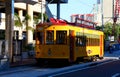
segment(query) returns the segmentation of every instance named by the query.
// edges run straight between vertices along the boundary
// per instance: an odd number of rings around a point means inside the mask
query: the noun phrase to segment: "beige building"
[[[95,18],[95,21],[99,24],[97,25],[102,25],[102,23],[104,24],[108,22],[109,22],[113,23],[114,11],[115,13],[116,0],[97,0],[97,3],[95,7],[95,11],[94,12],[96,20]],[[120,21],[118,17],[117,22],[118,24]],[[102,16],[103,14],[103,18]],[[102,22],[102,21],[103,21],[104,22]]]
[[[59,15],[60,11],[59,13],[60,9],[60,3],[66,3],[69,1],[67,0],[13,0],[15,1],[14,6],[15,13],[17,13],[22,21],[27,13],[30,17],[31,18],[28,22],[27,26],[29,26],[33,28],[35,28],[35,25],[37,24],[34,24],[33,15],[37,15],[41,13],[45,13],[46,9],[47,11],[46,7],[47,3],[52,4],[50,3],[57,4],[57,10],[58,8],[57,12],[58,11],[57,13],[59,18],[60,14]],[[0,32],[2,34],[4,33],[5,35],[5,21],[6,23],[5,18],[5,5],[2,3],[1,2],[5,2],[5,0],[0,0]],[[25,35],[26,37],[26,25],[23,25],[23,27],[15,27],[14,25],[14,36],[18,36],[19,41],[20,40],[24,38]],[[28,35],[27,39],[28,38],[27,42],[29,43],[33,43],[33,32],[29,30],[28,31],[27,33]],[[42,14],[40,21],[41,22],[43,22],[44,19]]]
[[[16,0],[14,4],[14,9],[16,14],[17,13],[18,14],[21,20],[23,20],[26,14],[28,14],[30,17],[31,18],[28,23],[28,26],[35,28],[35,25],[37,24],[34,24],[33,15],[37,15],[41,13],[45,13],[45,4],[46,4],[45,0],[42,0],[42,3],[41,0],[38,1],[33,4],[29,3],[30,4],[26,4],[26,3],[19,0]],[[0,6],[0,35],[3,34],[5,34],[5,10],[4,12],[5,8],[2,6]],[[18,36],[19,41],[20,40],[23,39],[26,34],[26,25],[23,25],[23,27],[15,27],[14,25],[14,36]],[[28,37],[29,39],[28,38],[28,43],[33,43],[33,32],[29,30],[28,33]],[[41,23],[41,18],[40,21]]]
[[[114,5],[113,0],[103,0],[103,15],[104,23],[109,22],[113,22],[113,11],[114,13],[113,8],[113,3]],[[114,1],[115,1],[116,0],[114,0]]]

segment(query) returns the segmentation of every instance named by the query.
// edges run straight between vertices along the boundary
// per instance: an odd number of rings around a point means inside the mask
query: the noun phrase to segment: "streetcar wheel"
[[[97,62],[97,56],[92,56],[91,59],[91,61],[95,62],[96,60]]]
[[[99,57],[100,60],[104,59],[104,57]]]
[[[44,61],[43,59],[36,59],[38,67],[39,66],[43,66],[45,62]]]

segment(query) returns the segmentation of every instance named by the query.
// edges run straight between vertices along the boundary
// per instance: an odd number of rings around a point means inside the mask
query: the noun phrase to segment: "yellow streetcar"
[[[82,25],[82,28],[80,25],[82,24],[76,25],[75,24],[77,23],[68,23],[61,21],[58,22],[60,23],[48,24],[49,23],[38,24],[36,27],[36,39],[35,50],[36,54],[35,57],[38,62],[45,61],[58,61],[65,60],[69,62],[74,62],[82,60],[80,59],[85,59],[87,58],[93,60],[91,61],[95,61],[98,59],[96,58],[102,59],[104,54],[104,33],[101,31],[96,30],[94,29],[86,28],[86,27]]]

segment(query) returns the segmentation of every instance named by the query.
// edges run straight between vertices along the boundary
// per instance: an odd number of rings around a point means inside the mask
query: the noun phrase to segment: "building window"
[[[81,15],[80,18],[83,19],[84,19],[84,15]]]
[[[22,34],[23,40],[26,40],[27,38],[27,33],[24,31]]]

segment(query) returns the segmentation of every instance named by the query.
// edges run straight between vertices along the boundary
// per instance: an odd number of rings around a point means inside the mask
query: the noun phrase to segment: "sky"
[[[60,7],[60,18],[64,19],[68,21],[70,21],[70,16],[73,14],[88,14],[92,13],[93,7],[95,3],[96,5],[96,1],[98,0],[68,0],[68,3],[66,4],[61,4]],[[53,15],[57,16],[57,12],[56,14],[57,11],[56,8],[57,10],[57,5],[55,4],[49,4],[49,6],[48,4],[49,8],[51,11]]]

